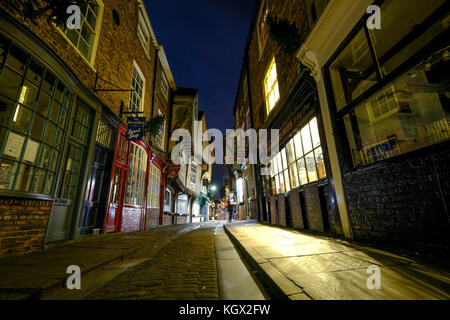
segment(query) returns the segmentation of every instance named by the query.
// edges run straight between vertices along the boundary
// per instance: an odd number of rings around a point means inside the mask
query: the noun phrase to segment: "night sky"
[[[199,104],[199,110],[206,112],[207,128],[217,128],[223,131],[233,128],[233,118],[232,113],[249,26],[255,0],[150,0],[144,0],[150,19],[158,41],[164,48],[177,86],[196,88],[200,89]],[[220,189],[224,172],[223,165],[214,165],[213,170],[213,183]]]

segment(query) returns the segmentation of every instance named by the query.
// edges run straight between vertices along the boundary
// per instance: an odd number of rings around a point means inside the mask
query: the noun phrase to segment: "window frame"
[[[61,28],[55,25],[55,27],[66,40],[75,50],[88,64],[91,68],[95,70],[94,68],[95,62],[98,46],[103,17],[104,11],[104,5],[102,0],[95,0],[98,7],[98,11],[95,30],[94,31],[94,40],[92,44],[92,49],[90,57],[85,57],[78,48],[78,44],[76,45],[71,41],[67,35],[67,30],[61,30]],[[77,32],[79,37],[77,42],[79,43],[81,37],[81,32],[83,24],[85,23],[87,18],[81,13],[82,19],[81,23],[82,23],[80,30],[74,31]],[[89,27],[91,30],[92,28],[90,25]],[[90,45],[88,44],[88,45],[90,49]]]
[[[270,12],[269,5],[269,0],[263,0],[259,9],[257,23],[257,34],[259,53],[259,59],[261,60],[265,48],[268,41],[268,28],[267,23],[268,22],[264,21],[266,37],[264,43],[261,43],[261,39],[262,33],[260,24],[265,7],[267,11],[267,16],[268,16]]]
[[[131,142],[130,144],[128,160],[128,167],[126,180],[125,193],[123,202],[124,206],[140,207],[144,207],[146,204],[146,181],[148,157],[148,154],[144,147],[137,143]],[[134,163],[138,162],[137,170],[135,173],[130,167],[130,163],[132,160],[134,165]],[[130,198],[128,197],[129,191],[131,195]],[[131,190],[127,189],[131,186]],[[133,201],[136,203],[128,203]]]
[[[272,181],[272,195],[281,194],[290,192],[292,190],[298,189],[314,183],[318,183],[323,180],[327,179],[328,175],[324,158],[323,161],[324,177],[319,174],[319,165],[317,161],[317,155],[316,151],[321,150],[323,157],[324,151],[324,145],[320,136],[319,120],[317,116],[313,115],[298,128],[295,133],[271,161],[270,170],[270,181]],[[316,179],[310,179],[308,171],[308,167],[306,161],[306,157],[311,154],[313,155]],[[305,149],[302,135],[302,131],[308,127],[309,136],[311,144],[311,149],[305,152]],[[317,127],[317,132],[319,140],[319,144],[315,147],[311,126],[310,124],[316,119]],[[306,183],[302,183],[298,163],[303,160],[304,167],[306,174]],[[295,167],[297,178],[297,185],[294,186],[291,173],[291,166]],[[302,152],[300,157],[297,152],[297,143],[295,140],[299,135]],[[288,145],[292,143],[293,148],[292,153],[294,160],[290,161],[288,154]],[[283,184],[284,191],[280,188]],[[282,176],[284,180],[280,180]]]
[[[0,93],[2,98],[11,103],[11,109],[6,116],[8,120],[0,125],[0,129],[5,133],[5,140],[0,142],[0,156],[1,161],[11,162],[13,166],[11,172],[15,176],[9,181],[10,187],[0,189],[0,193],[5,192],[9,194],[19,194],[41,198],[53,197],[56,191],[61,164],[61,160],[65,152],[67,136],[71,136],[72,127],[71,123],[76,120],[71,116],[77,96],[57,73],[35,55],[22,48],[16,41],[2,34],[1,37],[7,42],[7,48],[4,60],[0,62],[0,67],[4,76],[6,70],[20,79],[14,98],[9,96],[4,92]],[[20,70],[16,70],[14,66],[6,65],[12,46],[24,55],[25,61]],[[18,157],[5,154],[5,149],[12,134],[19,138],[21,145]],[[21,108],[30,113],[27,128],[21,130],[14,127],[15,118]],[[27,190],[16,190],[22,166],[27,166],[31,168]],[[29,105],[25,100],[23,90],[26,86],[35,88],[35,95]],[[39,137],[33,136],[33,130],[37,116],[43,119],[42,128]],[[28,77],[32,62],[40,69],[40,74],[35,73],[37,79],[41,78],[38,83]],[[30,141],[36,145],[33,161],[26,160],[27,151]],[[33,191],[35,186],[39,184],[35,179],[38,171],[43,171],[44,175],[40,191]],[[48,96],[48,101],[46,102],[47,110],[43,112],[39,110],[42,96]],[[50,92],[44,87],[47,80],[47,73],[53,81]],[[45,148],[49,150],[47,159],[41,163]],[[50,188],[46,190],[50,175],[52,176]],[[89,134],[91,124],[87,123],[86,133]],[[52,118],[53,110],[57,110],[56,119]],[[52,133],[48,141],[47,137],[48,132]],[[61,85],[63,91],[58,91]],[[49,128],[53,127],[53,131]]]
[[[279,88],[278,73],[276,61],[275,57],[273,56],[268,66],[264,75],[263,84],[264,100],[265,106],[266,118],[276,107],[281,97]],[[275,80],[271,85],[271,90],[268,91],[268,86],[266,86],[267,79],[269,78],[272,72],[273,68],[275,69],[276,78]],[[274,94],[276,89],[278,98],[275,101],[272,107],[270,107],[270,96],[271,96],[273,92]]]
[[[167,78],[164,73],[165,72],[161,72],[161,91],[167,102],[169,98],[169,86]]]
[[[147,205],[147,209],[160,209],[160,198],[161,182],[161,178],[162,172],[154,163],[150,163],[149,169],[148,182]]]
[[[369,35],[366,22],[370,14],[365,14],[358,22],[325,64],[323,68],[325,87],[333,129],[335,130],[338,142],[342,145],[341,151],[341,155],[343,159],[343,169],[344,173],[350,173],[380,165],[386,162],[398,161],[398,160],[434,146],[433,144],[424,147],[370,163],[365,165],[355,166],[353,160],[349,139],[345,126],[344,118],[363,104],[369,102],[368,99],[373,98],[382,93],[382,90],[388,88],[390,84],[394,82],[407,72],[413,68],[435,52],[441,45],[444,38],[445,32],[434,38],[425,46],[416,51],[405,60],[388,73],[383,75],[378,58],[374,55],[374,49],[372,39]],[[344,50],[348,47],[361,30],[365,30],[365,38],[372,52],[372,61],[376,70],[375,70],[379,78],[377,82],[339,110],[338,109],[331,72],[331,68],[333,64]],[[411,42],[417,39],[432,27],[431,26],[437,21],[429,21],[425,24],[420,25],[420,30],[413,30],[402,38],[413,36]],[[399,47],[393,46],[390,50],[396,49],[392,56],[402,51],[406,46]],[[373,4],[381,7],[388,0],[376,0]],[[383,118],[373,119],[371,110],[368,110],[372,125]],[[444,17],[446,11],[437,9],[442,12],[440,18]],[[448,1],[438,8],[449,6]],[[447,141],[442,141],[436,144],[444,143]]]
[[[146,80],[138,64],[133,59],[133,67],[131,75],[131,83],[130,87],[132,91],[130,92],[128,108],[128,112],[143,112],[144,110],[145,88],[146,90]],[[133,87],[134,72],[135,70],[141,79],[142,83],[142,95],[140,98],[140,102],[138,108],[138,110],[135,110],[131,109],[133,94],[136,94],[136,90]],[[134,116],[139,116],[139,113],[133,113]]]

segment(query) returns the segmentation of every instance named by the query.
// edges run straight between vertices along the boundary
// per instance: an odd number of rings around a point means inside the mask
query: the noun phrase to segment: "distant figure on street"
[[[233,218],[234,210],[236,203],[236,197],[234,192],[230,190],[230,189],[227,185],[226,190],[227,208],[227,209],[229,216],[229,222],[231,222]]]

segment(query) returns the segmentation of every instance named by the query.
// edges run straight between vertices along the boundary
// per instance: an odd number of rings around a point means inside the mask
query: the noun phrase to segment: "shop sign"
[[[128,117],[127,120],[127,125],[126,138],[130,141],[135,142],[140,140],[144,137],[145,133],[146,118],[144,117]]]
[[[177,177],[181,167],[182,166],[174,164],[171,160],[168,167],[168,178],[173,178]]]

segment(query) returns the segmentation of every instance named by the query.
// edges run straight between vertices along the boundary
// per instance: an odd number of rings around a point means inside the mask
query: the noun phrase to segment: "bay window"
[[[131,143],[130,147],[128,175],[125,199],[124,203],[127,205],[138,206],[145,206],[145,188],[146,180],[147,158],[148,160],[147,152],[141,147],[134,143]]]
[[[56,182],[56,174],[60,156],[63,148],[63,138],[67,128],[67,121],[73,101],[73,95],[67,87],[47,68],[27,53],[10,41],[0,36],[0,189],[13,190],[38,194],[53,195]]]
[[[326,171],[318,128],[317,118],[314,118],[301,129],[271,161],[271,172],[273,191],[274,194],[289,192],[290,190],[306,184],[311,183],[326,177]]]
[[[411,0],[407,2],[400,0],[384,1],[381,7],[383,14],[383,25],[381,29],[369,30],[363,25],[354,37],[328,66],[336,104],[337,120],[343,122],[354,167],[360,167],[428,146],[450,138],[449,75],[449,53],[448,39],[449,3],[444,0],[430,1]]]

